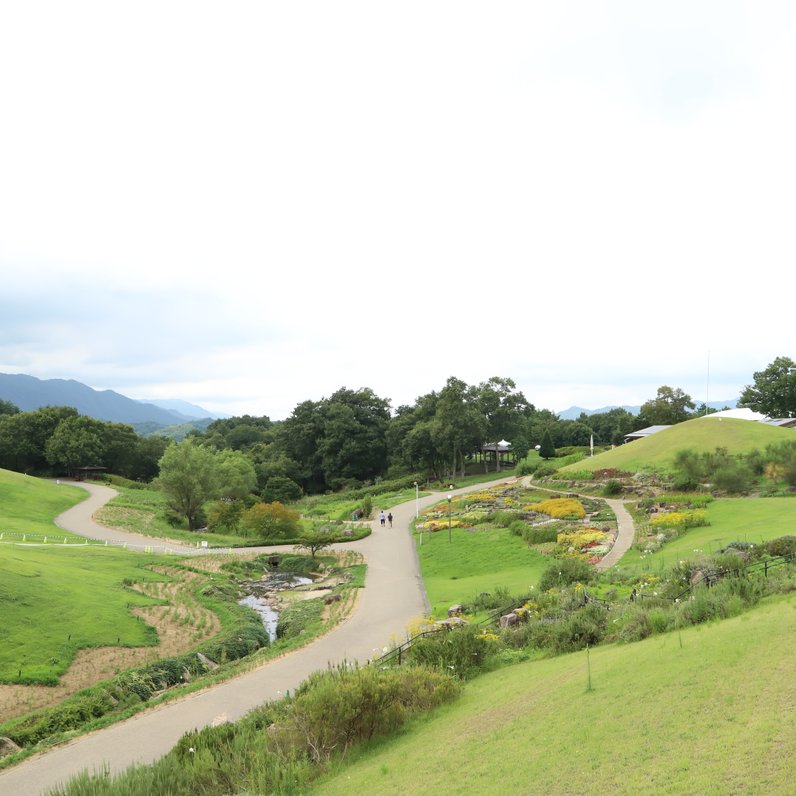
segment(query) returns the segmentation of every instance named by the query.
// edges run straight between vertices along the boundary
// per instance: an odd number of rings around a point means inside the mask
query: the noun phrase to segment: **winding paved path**
[[[415,500],[393,507],[394,528],[381,528],[377,520],[372,523],[372,535],[344,547],[363,553],[367,562],[366,588],[361,590],[355,611],[339,626],[306,647],[218,685],[139,714],[130,719],[82,737],[34,757],[0,773],[1,796],[38,796],[85,769],[121,772],[131,764],[153,762],[168,752],[183,734],[193,729],[239,719],[255,707],[294,689],[313,672],[343,660],[364,662],[379,655],[384,644],[404,639],[408,622],[427,613],[428,606],[409,525],[417,509]],[[202,550],[164,540],[155,540],[101,526],[92,520],[92,515],[117,493],[112,489],[97,485],[80,483],[89,493],[89,498],[56,518],[58,526],[80,535],[138,548],[162,545],[175,554],[198,555]],[[601,570],[614,565],[633,542],[634,522],[620,500],[607,500],[617,517],[618,533],[614,547],[597,566]],[[453,496],[514,480],[507,478],[452,491]],[[440,500],[442,493],[435,493],[417,500],[420,510]]]
[[[605,499],[617,518],[617,536],[614,544],[611,549],[595,567],[599,570],[604,570],[615,565],[632,545],[635,534],[634,522],[623,501],[615,499]]]
[[[0,793],[4,796],[37,796],[85,769],[120,772],[133,763],[149,763],[166,754],[186,731],[238,719],[253,708],[296,688],[311,673],[343,660],[364,662],[380,654],[384,645],[395,639],[404,640],[408,622],[427,613],[428,607],[409,524],[414,515],[416,502],[412,501],[393,507],[394,528],[381,528],[377,519],[372,525],[373,532],[368,538],[344,546],[362,552],[367,562],[366,588],[361,590],[355,611],[335,629],[303,648],[242,675],[182,699],[145,711],[126,721],[95,732],[31,758],[0,774]],[[81,484],[91,497],[58,517],[57,523],[67,530],[96,539],[107,539],[141,547],[142,537],[104,528],[91,520],[91,516],[115,491],[94,485]],[[453,496],[513,480],[507,478],[452,491]],[[439,501],[442,495],[438,492],[418,500],[420,509]],[[196,555],[196,548],[166,543],[172,551]],[[145,547],[160,543],[146,539]]]

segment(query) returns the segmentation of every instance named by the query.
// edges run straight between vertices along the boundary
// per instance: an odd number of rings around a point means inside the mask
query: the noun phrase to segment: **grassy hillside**
[[[766,446],[784,441],[796,440],[796,432],[792,429],[785,429],[751,421],[735,419],[703,417],[679,424],[663,430],[647,438],[634,441],[562,468],[562,472],[612,468],[633,472],[645,469],[656,469],[661,470],[670,468],[678,451],[685,449],[691,449],[698,452],[713,452],[717,447],[726,448],[730,454],[744,453],[756,449],[763,450]]]
[[[18,473],[0,469],[0,533],[11,534],[23,534],[52,535],[56,533],[60,536],[75,539],[73,535],[58,529],[53,522],[55,517],[87,497],[85,491],[75,486],[54,483]]]
[[[724,622],[657,637],[636,644],[602,647],[565,656],[507,667],[467,683],[464,696],[390,742],[382,743],[326,778],[311,793],[326,796],[359,793],[378,796],[412,793],[438,796],[526,794],[792,794],[792,758],[796,745],[796,720],[792,714],[796,677],[792,640],[796,627],[796,596],[771,599],[752,612]],[[592,690],[588,689],[587,661],[590,665]]]
[[[140,582],[166,579],[142,567],[152,562],[153,558],[114,548],[54,545],[35,547],[0,546],[0,603],[2,607],[3,625],[0,635],[0,682],[51,682],[66,670],[79,649],[105,645],[143,645],[156,643],[157,639],[153,629],[131,614],[131,607],[153,604],[153,600],[124,586],[124,581]]]
[[[0,545],[0,613],[3,619],[0,634],[0,682],[51,682],[65,671],[79,649],[117,643],[135,645],[156,643],[153,630],[131,614],[131,606],[152,604],[152,600],[123,586],[123,581],[163,580],[162,576],[141,569],[154,558],[114,549],[68,544],[11,544],[25,536],[28,543],[67,538],[72,543],[80,538],[55,527],[54,518],[86,497],[85,491],[77,487],[50,482],[0,469],[0,533],[4,536]]]
[[[756,545],[786,535],[796,535],[796,497],[772,497],[768,498],[723,498],[709,503],[706,509],[709,525],[689,529],[677,538],[665,544],[658,552],[644,556],[636,549],[629,550],[622,558],[620,564],[622,568],[642,568],[657,572],[666,567],[671,567],[680,559],[691,558],[700,553],[711,554],[733,541],[749,542]]]

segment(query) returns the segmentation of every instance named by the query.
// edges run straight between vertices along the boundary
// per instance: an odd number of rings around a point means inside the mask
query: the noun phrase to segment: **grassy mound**
[[[48,481],[6,470],[0,469],[0,533],[4,535],[3,541],[17,540],[20,535],[25,534],[34,537],[52,536],[66,537],[73,541],[77,538],[73,534],[63,531],[55,526],[53,520],[60,514],[86,498],[86,492],[78,487],[63,484],[59,485]]]
[[[708,416],[684,422],[663,430],[646,438],[634,441],[562,468],[561,472],[608,469],[634,472],[645,469],[665,470],[671,468],[678,451],[688,449],[701,453],[714,451],[717,447],[726,448],[730,454],[745,453],[755,449],[763,450],[767,445],[794,440],[793,429],[785,429],[751,421],[727,418],[719,419]]]

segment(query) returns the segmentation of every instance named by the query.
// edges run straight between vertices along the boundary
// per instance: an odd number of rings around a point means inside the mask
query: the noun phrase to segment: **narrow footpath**
[[[83,770],[121,772],[133,763],[151,763],[167,753],[186,731],[237,720],[255,707],[294,689],[314,671],[344,661],[363,663],[380,655],[393,640],[404,641],[408,623],[426,614],[428,606],[409,525],[416,512],[443,499],[443,493],[437,493],[393,507],[394,527],[381,528],[377,519],[372,524],[372,535],[343,547],[363,553],[367,564],[366,582],[352,614],[332,631],[305,647],[233,679],[175,701],[141,713],[126,721],[80,737],[0,773],[0,793],[4,796],[38,796]],[[80,483],[90,494],[90,498],[59,516],[56,523],[65,529],[91,538],[128,542],[131,547],[150,546],[161,542],[100,526],[91,519],[94,512],[115,494],[112,489]],[[514,480],[505,478],[452,491],[453,496]],[[197,555],[196,548],[171,543],[169,547],[174,553]]]

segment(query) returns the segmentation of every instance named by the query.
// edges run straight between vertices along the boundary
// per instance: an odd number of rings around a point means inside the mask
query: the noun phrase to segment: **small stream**
[[[238,601],[238,605],[244,605],[256,611],[260,616],[271,643],[275,642],[279,615],[277,610],[268,603],[269,595],[276,591],[286,590],[313,583],[313,579],[288,573],[273,573],[260,580],[248,582],[245,585],[252,593]]]

